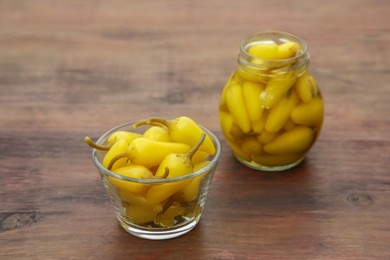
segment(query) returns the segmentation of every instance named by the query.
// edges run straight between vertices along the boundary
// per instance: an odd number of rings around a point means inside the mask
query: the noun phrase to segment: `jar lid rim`
[[[240,53],[245,55],[247,57],[254,58],[258,60],[262,60],[266,62],[275,62],[275,59],[261,58],[254,56],[248,52],[246,47],[248,46],[250,42],[253,42],[255,38],[261,38],[270,40],[281,39],[287,40],[291,40],[296,42],[302,47],[299,53],[295,56],[290,58],[284,59],[278,59],[277,61],[285,62],[293,60],[298,60],[305,56],[309,57],[308,52],[308,47],[306,41],[297,35],[282,31],[275,31],[269,30],[271,31],[265,31],[255,32],[248,35],[241,40],[240,45]]]

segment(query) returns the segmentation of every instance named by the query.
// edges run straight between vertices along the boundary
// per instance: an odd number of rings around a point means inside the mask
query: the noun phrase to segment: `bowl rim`
[[[100,173],[123,181],[127,181],[132,182],[146,184],[153,184],[172,183],[181,181],[189,179],[196,177],[205,173],[214,171],[220,159],[221,155],[221,145],[219,140],[216,135],[206,128],[201,125],[199,125],[202,129],[204,131],[209,135],[215,146],[216,150],[215,154],[208,165],[200,169],[189,174],[184,175],[179,177],[172,178],[150,179],[144,179],[134,178],[123,176],[109,170],[103,166],[97,157],[97,149],[93,148],[92,153],[92,158],[93,162]],[[96,142],[97,144],[101,144],[114,132],[120,129],[127,127],[131,127],[135,122],[129,122],[114,127],[107,131],[102,135],[101,135]]]

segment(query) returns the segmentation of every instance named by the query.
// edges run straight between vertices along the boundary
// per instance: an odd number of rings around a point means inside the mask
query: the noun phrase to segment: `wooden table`
[[[0,259],[390,259],[390,101],[390,2],[386,0],[292,1],[235,1],[231,0],[191,1],[168,0],[164,1],[97,1],[3,0],[0,4]],[[172,240],[150,241],[131,236],[119,227],[91,158],[91,151],[82,140],[87,134],[95,138],[115,125],[152,116],[171,118],[184,114],[190,116],[217,134],[222,143],[223,152],[200,223],[195,229],[186,235]],[[217,113],[220,92],[229,75],[235,68],[240,40],[249,33],[273,29],[298,34],[308,42],[311,55],[311,70],[321,85],[326,104],[325,122],[321,136],[302,165],[287,172],[271,174],[254,171],[238,163],[233,157],[221,133]]]

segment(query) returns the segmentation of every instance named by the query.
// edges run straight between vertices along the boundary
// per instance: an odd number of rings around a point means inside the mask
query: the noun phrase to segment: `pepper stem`
[[[206,135],[207,134],[203,132],[199,140],[187,153],[188,154],[186,154],[189,159],[193,159],[192,158],[196,152],[197,152],[199,148],[203,143],[205,139]]]
[[[168,121],[160,118],[150,118],[148,119],[142,120],[137,122],[133,124],[133,128],[140,127],[138,126],[145,125],[151,125],[163,127],[167,127],[168,125]]]
[[[159,177],[159,176],[152,175],[148,177],[150,178],[153,179],[162,179],[167,178],[167,177],[169,174],[169,168],[167,167],[166,166],[163,176]]]
[[[94,142],[92,140],[89,136],[86,136],[85,139],[84,139],[87,144],[93,148],[97,149],[98,150],[108,151],[111,147],[113,145],[101,145],[97,144]]]
[[[127,155],[126,151],[122,151],[124,152],[121,152],[114,156],[110,161],[107,167],[108,170],[111,170],[112,167],[119,159],[127,157]]]

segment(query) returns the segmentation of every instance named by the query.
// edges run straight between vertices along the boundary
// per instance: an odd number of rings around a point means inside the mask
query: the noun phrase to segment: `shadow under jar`
[[[308,70],[309,56],[306,42],[298,37],[284,32],[259,32],[248,36],[241,42],[237,68],[226,82],[220,97],[219,115],[222,131],[229,146],[238,160],[243,164],[253,169],[265,171],[280,171],[289,169],[299,164],[303,159],[318,137],[321,129],[324,115],[324,105],[320,89],[315,79]]]

